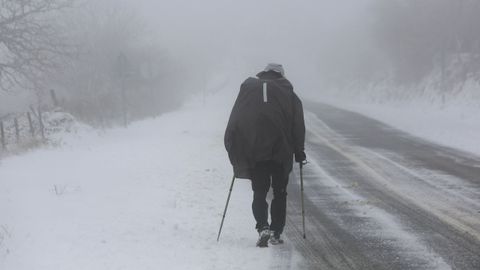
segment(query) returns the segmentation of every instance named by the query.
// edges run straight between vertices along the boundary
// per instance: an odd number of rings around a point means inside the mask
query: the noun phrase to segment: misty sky
[[[194,60],[190,64],[198,63],[212,69],[235,67],[246,74],[254,72],[263,67],[268,62],[279,62],[285,65],[288,77],[301,84],[308,84],[302,77],[309,76],[311,82],[317,71],[317,67],[322,61],[321,48],[332,46],[341,47],[356,47],[349,42],[349,36],[355,36],[363,31],[361,22],[367,20],[364,16],[369,0],[305,0],[301,1],[277,0],[254,1],[214,0],[197,1],[179,0],[173,1],[141,0],[139,8],[166,46],[173,53],[177,53]]]
[[[216,74],[223,73],[233,76],[232,80],[240,84],[242,78],[256,74],[269,62],[278,62],[286,67],[286,76],[292,81],[299,92],[318,91],[319,72],[323,69],[331,69],[343,61],[355,62],[365,33],[365,26],[368,21],[368,4],[371,0],[309,0],[298,1],[284,0],[246,0],[242,1],[226,0],[136,0],[106,0],[106,5],[119,5],[120,9],[131,9],[141,19],[151,36],[174,61],[178,61],[189,68],[189,77],[194,81],[201,77],[207,81]],[[27,105],[34,101],[34,97],[27,98],[23,93],[0,93],[0,97],[7,101],[1,109],[5,111],[11,111],[20,103]]]

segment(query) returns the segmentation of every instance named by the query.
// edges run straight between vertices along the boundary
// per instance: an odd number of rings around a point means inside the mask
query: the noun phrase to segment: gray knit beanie
[[[273,63],[269,63],[264,70],[266,72],[270,71],[274,71],[281,74],[283,76],[285,76],[285,72],[283,66],[281,64]]]

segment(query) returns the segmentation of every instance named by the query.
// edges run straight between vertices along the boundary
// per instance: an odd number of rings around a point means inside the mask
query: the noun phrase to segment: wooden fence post
[[[0,120],[0,134],[2,147],[5,151],[6,149],[6,142],[4,128],[3,121]]]
[[[33,139],[35,136],[35,132],[32,120],[31,113],[29,112],[27,112],[27,117],[29,122],[29,126],[32,137]]]
[[[43,140],[45,140],[44,124],[43,121],[42,117],[42,113],[41,110],[38,110],[39,119],[40,129],[41,135]]]
[[[50,89],[50,95],[53,103],[55,107],[58,107],[59,103],[54,89]]]
[[[16,143],[18,144],[20,142],[20,138],[19,129],[18,121],[17,117],[14,117],[14,123],[15,133]]]

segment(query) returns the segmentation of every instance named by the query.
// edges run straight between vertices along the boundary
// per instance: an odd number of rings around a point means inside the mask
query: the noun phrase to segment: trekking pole
[[[300,175],[301,193],[301,198],[302,216],[303,235],[304,240],[305,238],[306,240],[305,225],[305,218],[304,199],[304,194],[303,175],[303,165],[307,164],[303,162],[301,162],[299,163],[300,171]]]
[[[222,219],[218,234],[217,239],[217,243],[219,240],[220,236],[226,214],[229,202],[233,188],[235,178],[235,174],[232,178],[232,180],[228,196],[225,208]]]

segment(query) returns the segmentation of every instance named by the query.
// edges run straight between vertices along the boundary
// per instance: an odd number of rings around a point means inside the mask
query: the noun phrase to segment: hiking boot
[[[283,241],[285,240],[281,239],[280,234],[278,234],[274,232],[272,232],[272,234],[270,238],[270,244],[275,245],[283,244],[285,242]]]
[[[268,241],[270,238],[270,234],[271,234],[268,228],[267,229],[266,227],[259,231],[259,238],[256,244],[257,247],[268,247]]]

